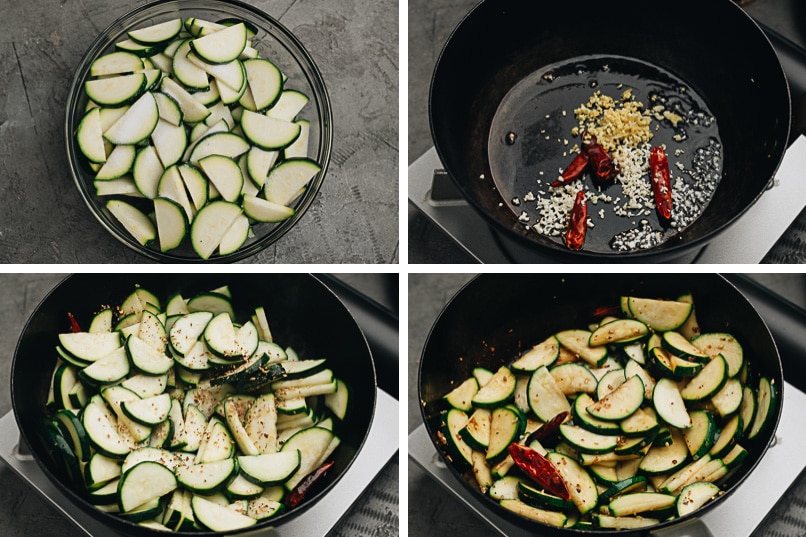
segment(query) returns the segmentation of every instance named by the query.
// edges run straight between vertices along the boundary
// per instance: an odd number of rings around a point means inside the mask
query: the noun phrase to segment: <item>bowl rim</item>
[[[193,10],[198,2],[193,0],[154,0],[130,10],[113,21],[95,37],[82,56],[73,74],[66,99],[64,129],[66,155],[70,173],[81,197],[93,216],[109,234],[130,249],[153,261],[173,263],[219,263],[239,261],[256,254],[278,241],[294,227],[313,203],[324,181],[331,159],[334,133],[332,103],[321,70],[303,43],[278,20],[256,7],[239,0],[202,0],[206,4],[217,4],[237,10],[245,11],[270,24],[276,32],[271,34],[288,51],[300,67],[311,90],[311,103],[314,107],[319,126],[319,146],[316,158],[321,170],[311,181],[295,208],[295,214],[286,220],[274,225],[264,236],[230,254],[212,256],[206,260],[194,255],[180,255],[141,245],[116,222],[111,215],[105,215],[103,205],[84,179],[88,175],[81,167],[73,129],[77,126],[82,114],[78,106],[83,94],[81,89],[88,76],[89,68],[93,60],[111,46],[110,34],[125,28],[125,22],[164,6],[174,4],[177,10]]]

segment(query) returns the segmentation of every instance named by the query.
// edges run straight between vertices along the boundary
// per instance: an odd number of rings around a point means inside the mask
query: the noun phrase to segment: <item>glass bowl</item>
[[[279,22],[264,12],[247,4],[233,0],[160,0],[138,7],[115,21],[94,40],[78,66],[71,84],[67,101],[65,128],[66,146],[70,171],[82,197],[94,216],[107,231],[122,243],[150,259],[163,262],[195,262],[204,261],[194,252],[187,237],[179,248],[161,253],[156,240],[150,246],[142,246],[117,220],[105,207],[107,201],[118,196],[96,196],[94,184],[94,174],[87,164],[77,145],[75,133],[85,111],[88,99],[83,89],[91,65],[95,59],[114,50],[115,43],[127,39],[126,32],[176,18],[195,17],[213,22],[229,18],[238,18],[258,31],[251,41],[252,46],[260,52],[260,56],[273,62],[288,77],[283,88],[299,90],[311,99],[297,118],[310,121],[309,156],[320,164],[321,170],[310,182],[305,192],[294,202],[295,215],[280,223],[257,223],[252,226],[253,233],[239,250],[227,255],[212,255],[209,262],[231,262],[241,260],[258,252],[277,241],[295,225],[312,203],[324,179],[331,155],[333,132],[331,104],[322,76],[314,61],[301,42]],[[138,207],[146,214],[153,212],[153,204],[148,200],[125,196],[120,198]]]

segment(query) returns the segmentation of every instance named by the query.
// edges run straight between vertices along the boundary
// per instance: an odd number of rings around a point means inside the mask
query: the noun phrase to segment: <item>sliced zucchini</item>
[[[159,119],[159,112],[155,98],[150,92],[144,92],[127,110],[103,135],[105,139],[114,144],[137,144],[149,138],[156,127]]]
[[[639,514],[650,513],[654,511],[660,511],[674,506],[677,499],[674,495],[654,492],[637,492],[635,493],[623,494],[611,501],[608,506],[610,513],[617,517],[621,517]]]
[[[173,360],[157,350],[152,346],[138,337],[131,334],[126,341],[126,351],[134,368],[146,375],[158,376],[166,373],[172,368],[174,364]]]
[[[268,60],[260,58],[255,58],[243,62],[249,86],[254,102],[256,110],[263,110],[270,107],[276,103],[279,98],[282,91],[283,81],[282,73],[273,63]]]
[[[607,421],[620,421],[632,415],[643,404],[645,392],[643,382],[639,376],[634,376],[627,380],[613,391],[592,405],[587,408],[587,412],[596,418]]]
[[[743,349],[741,345],[732,335],[725,333],[706,333],[697,337],[692,340],[692,344],[709,356],[713,358],[718,355],[722,355],[728,366],[728,375],[732,377],[736,376],[742,368],[744,361]]]
[[[104,333],[74,332],[76,333],[63,333],[58,336],[60,347],[72,356],[86,363],[97,361],[107,356],[117,349],[121,346],[120,334],[118,332]]]
[[[489,409],[479,408],[474,411],[467,423],[459,432],[464,441],[475,450],[486,452],[490,442],[492,413]]]
[[[147,79],[145,73],[141,72],[135,73],[89,80],[84,84],[85,92],[91,100],[101,106],[111,106],[115,107],[128,104],[136,100],[146,88]]]
[[[529,406],[537,418],[545,422],[550,420],[562,412],[570,411],[571,406],[546,367],[542,366],[534,371],[529,380],[527,388],[528,400]]]
[[[129,418],[141,424],[149,426],[157,425],[167,420],[171,405],[171,399],[169,394],[164,393],[155,396],[137,400],[125,401],[121,403],[121,409]]]
[[[203,259],[209,259],[220,243],[223,237],[232,224],[242,213],[242,208],[237,204],[221,200],[217,200],[203,207],[196,215],[191,226],[191,241],[195,252]]]
[[[567,363],[552,368],[550,372],[560,390],[566,395],[571,395],[581,393],[595,393],[598,381],[588,368],[578,363]]]
[[[613,484],[603,492],[600,494],[599,499],[600,504],[608,503],[615,498],[623,494],[642,492],[646,491],[647,487],[647,481],[646,477],[636,475],[631,477],[620,480]]]
[[[177,485],[177,480],[172,471],[163,465],[153,461],[145,461],[136,465],[124,473],[121,479],[119,489],[119,506],[122,512],[131,512],[149,502],[159,498],[176,489]]]
[[[285,451],[251,456],[239,456],[237,460],[241,474],[248,480],[262,486],[280,485],[290,478],[299,468],[301,459],[299,450],[283,450]]]
[[[321,166],[311,159],[305,158],[291,158],[285,160],[271,169],[264,185],[264,195],[267,200],[280,205],[288,205],[296,198],[298,194],[321,170]]]
[[[196,162],[205,174],[208,179],[218,191],[224,200],[233,202],[239,199],[244,182],[244,179],[237,163],[231,158],[217,154],[213,154],[200,159]]]
[[[622,297],[622,311],[626,314],[643,322],[657,332],[663,332],[677,329],[687,321],[692,309],[692,304],[683,302],[632,297]]]
[[[129,38],[143,45],[156,45],[169,42],[175,38],[181,30],[183,22],[181,18],[178,18],[127,32]]]
[[[741,382],[736,378],[729,378],[723,387],[711,397],[711,402],[714,406],[721,417],[725,417],[730,415],[737,411],[740,407],[743,399],[743,388]]]
[[[77,143],[81,152],[90,162],[97,163],[102,163],[106,162],[107,158],[104,142],[100,111],[98,108],[93,108],[85,114],[76,130]]]
[[[193,495],[191,502],[194,516],[194,520],[204,527],[212,531],[221,532],[227,532],[253,526],[257,523],[256,519],[242,514],[235,511],[226,506],[222,506],[199,495]]]
[[[690,412],[692,423],[691,427],[682,431],[685,441],[693,460],[697,460],[709,452],[713,446],[716,440],[717,430],[716,424],[712,414],[705,411],[700,410]]]
[[[288,89],[283,91],[277,101],[266,113],[268,116],[287,121],[293,121],[309,101],[308,97],[299,90]]]
[[[603,346],[597,347],[591,347],[588,343],[592,334],[590,331],[584,330],[573,329],[557,332],[556,336],[561,345],[594,367],[599,367],[603,364],[607,357],[607,348]]]
[[[243,198],[243,207],[246,215],[254,220],[261,222],[280,222],[286,220],[295,214],[295,209],[274,203],[255,196],[245,195]]]
[[[582,515],[586,514],[592,510],[598,503],[598,490],[594,481],[586,469],[573,458],[567,455],[557,452],[549,452],[546,457],[556,468],[565,482],[570,493],[572,501]]]
[[[103,76],[125,74],[143,71],[143,61],[139,56],[127,51],[116,51],[101,56],[94,61],[90,67],[90,76],[99,77]]]
[[[568,517],[565,513],[543,509],[529,505],[517,499],[504,499],[499,502],[502,507],[519,515],[525,518],[553,526],[562,527],[566,524]]]
[[[64,438],[68,441],[73,453],[78,460],[83,463],[88,462],[91,456],[90,442],[84,426],[75,413],[69,410],[61,409],[56,412],[53,417],[53,421],[61,431]]]
[[[505,406],[494,409],[491,414],[490,423],[490,431],[486,455],[487,462],[494,465],[507,457],[508,453],[507,449],[510,444],[518,439],[525,429],[525,419],[519,411],[509,406]],[[463,428],[459,433],[461,437]]]
[[[106,207],[109,211],[134,238],[137,242],[143,246],[148,246],[156,237],[156,228],[149,218],[141,211],[129,203],[119,200],[113,199],[106,202]]]
[[[599,327],[591,333],[588,343],[589,347],[596,347],[608,344],[615,343],[627,344],[639,341],[649,335],[649,327],[641,321],[630,319],[618,319],[605,324]]]
[[[512,371],[530,373],[542,366],[549,366],[553,364],[559,355],[560,346],[559,342],[554,335],[544,341],[536,345],[527,351],[517,360],[510,365]]]
[[[692,360],[699,362],[707,362],[710,357],[687,339],[681,334],[675,331],[669,331],[662,334],[662,346],[669,352],[683,359]]]
[[[124,348],[120,347],[105,357],[100,359],[78,372],[81,379],[91,385],[96,386],[115,383],[122,380],[129,374],[130,368],[129,360]]]
[[[239,23],[208,35],[191,40],[190,44],[195,54],[205,61],[214,64],[222,64],[230,62],[237,59],[243,51],[246,45],[247,39],[246,28],[243,23]]]
[[[753,422],[748,433],[748,438],[753,439],[761,433],[772,424],[777,414],[778,390],[773,380],[766,377],[760,377],[759,382],[756,410],[754,415]]]
[[[256,146],[266,151],[279,150],[291,144],[300,136],[300,126],[295,123],[271,117],[255,112],[245,110],[241,118],[241,127],[247,139]]]
[[[167,198],[157,197],[154,201],[155,214],[161,252],[166,252],[179,247],[187,234],[188,228],[188,219],[185,211],[179,204],[172,200]]]
[[[587,408],[596,402],[586,393],[581,393],[575,400],[572,409],[572,413],[575,424],[592,432],[607,435],[618,434],[620,429],[619,423],[615,422],[600,420],[594,417],[587,412]]]
[[[743,433],[747,433],[752,425],[756,410],[756,394],[754,390],[748,386],[744,386],[742,392],[742,401],[739,410],[739,414],[742,420],[743,426]]]
[[[97,172],[95,178],[96,181],[105,181],[120,178],[131,171],[134,163],[136,151],[133,145],[116,145],[109,154],[105,162]]]
[[[195,123],[206,119],[211,113],[209,109],[197,100],[180,85],[169,77],[162,78],[160,87],[162,92],[173,98],[178,104],[182,112],[185,122]]]
[[[717,485],[709,482],[700,482],[690,484],[682,489],[676,501],[676,508],[678,516],[685,516],[697,510],[713,498],[720,494],[721,490]]]
[[[565,423],[560,425],[559,430],[562,437],[568,444],[579,452],[597,454],[610,452],[620,445],[621,436],[607,436],[588,431],[580,427]]]
[[[639,469],[647,475],[661,475],[676,471],[685,465],[689,458],[689,453],[688,448],[682,435],[677,429],[671,429],[671,436],[672,440],[670,444],[665,446],[653,446],[641,461]]]
[[[151,135],[151,139],[161,163],[167,169],[181,160],[188,144],[186,131],[182,125],[176,126],[167,121],[160,119],[157,123]]]
[[[496,407],[502,404],[511,398],[514,393],[516,380],[509,368],[502,366],[494,375],[490,381],[473,396],[471,401],[473,406],[479,408],[487,408]]]
[[[228,458],[222,460],[177,467],[175,470],[177,482],[184,487],[192,492],[197,493],[209,494],[217,490],[224,489],[231,480],[234,479],[237,473],[237,466],[236,459],[232,458]]]
[[[652,399],[655,410],[660,418],[670,425],[682,429],[687,428],[691,426],[691,418],[689,415],[679,389],[674,381],[668,378],[661,378],[656,383]]]
[[[332,449],[334,442],[338,443],[338,437],[328,430],[318,427],[312,427],[298,432],[289,438],[283,445],[280,452],[300,450],[300,467],[285,483],[286,490],[291,490],[298,485],[303,478],[323,463],[322,457]]]
[[[717,393],[725,384],[728,378],[728,366],[726,361],[721,355],[717,355],[706,364],[699,373],[692,378],[685,387],[680,390],[681,397],[686,401],[700,401],[711,397]]]

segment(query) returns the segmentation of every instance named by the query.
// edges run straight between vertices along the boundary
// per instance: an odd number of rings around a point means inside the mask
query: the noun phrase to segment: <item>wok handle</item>
[[[653,537],[714,537],[702,520],[698,518],[693,518],[681,523],[649,532],[649,535]]]
[[[773,46],[785,73],[789,86],[792,102],[792,113],[790,134],[788,145],[792,144],[799,136],[806,133],[806,64],[804,60],[804,51],[798,48],[788,40],[770,27],[759,24]]]
[[[317,275],[342,301],[349,311],[364,334],[371,349],[376,370],[378,385],[385,391],[397,399],[399,390],[399,373],[398,369],[399,357],[398,345],[399,337],[399,319],[397,314],[338,279],[337,275],[321,274]],[[396,275],[389,275],[388,285],[390,293],[395,300],[398,295]]]

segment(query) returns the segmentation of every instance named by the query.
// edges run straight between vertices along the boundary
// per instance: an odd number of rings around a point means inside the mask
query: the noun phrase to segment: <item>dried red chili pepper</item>
[[[571,250],[580,250],[584,244],[587,227],[588,212],[587,207],[587,200],[584,191],[580,190],[577,194],[570,216],[569,225],[566,234],[566,246]]]
[[[672,204],[672,191],[670,181],[670,176],[668,159],[662,147],[655,146],[651,148],[650,158],[651,180],[656,207],[660,217],[666,220],[671,220]]]
[[[618,164],[607,152],[602,145],[598,143],[596,137],[589,135],[585,130],[582,134],[582,149],[588,155],[592,171],[597,178],[602,181],[608,181],[613,179],[620,171]]]
[[[561,175],[558,179],[551,183],[552,188],[572,182],[583,174],[589,163],[589,158],[586,152],[580,151]]]
[[[302,480],[289,494],[284,503],[289,508],[295,507],[301,503],[305,496],[316,483],[321,479],[322,479],[329,469],[333,466],[335,461],[331,460],[321,466]]]
[[[508,448],[509,453],[515,464],[533,480],[548,492],[554,495],[567,500],[571,498],[566,484],[556,467],[547,459],[535,450],[520,445],[516,443],[511,443]]]
[[[553,418],[544,424],[539,428],[528,436],[525,442],[527,445],[536,440],[543,442],[552,439],[557,435],[560,425],[565,422],[569,415],[569,411],[563,411]]]
[[[609,305],[611,306],[600,306],[594,309],[593,313],[593,317],[598,318],[609,316],[617,316],[623,314],[620,306]]]
[[[72,313],[68,312],[68,316],[71,326],[71,331],[74,333],[82,332],[80,326],[75,318]]]

